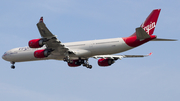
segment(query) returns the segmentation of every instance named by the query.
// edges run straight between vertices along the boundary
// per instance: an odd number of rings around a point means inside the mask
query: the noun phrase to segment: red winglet
[[[153,54],[151,53],[153,52],[149,53],[149,56]]]
[[[39,21],[39,22],[43,22],[43,17],[41,17]]]

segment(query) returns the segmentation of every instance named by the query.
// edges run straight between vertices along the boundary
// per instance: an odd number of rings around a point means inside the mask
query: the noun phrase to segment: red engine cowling
[[[49,56],[50,55],[50,51],[43,49],[41,50],[36,50],[34,53],[34,57],[39,58],[44,58]]]
[[[67,64],[69,65],[67,66],[72,67],[76,67],[81,65],[81,63],[79,63],[79,60],[72,60],[72,62]]]
[[[102,59],[104,58],[98,60],[98,65],[101,66],[109,66],[114,63],[114,60],[112,59]]]
[[[45,41],[42,39],[32,39],[34,40],[30,40],[28,44],[30,48],[39,48],[43,46],[45,44],[43,42]]]

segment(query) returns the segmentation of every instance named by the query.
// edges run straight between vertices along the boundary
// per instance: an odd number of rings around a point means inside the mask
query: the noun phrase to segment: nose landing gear
[[[11,66],[12,69],[15,69],[15,65],[14,67],[15,62],[11,62],[12,65]]]

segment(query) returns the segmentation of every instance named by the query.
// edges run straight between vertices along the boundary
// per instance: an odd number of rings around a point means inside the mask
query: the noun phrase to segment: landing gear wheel
[[[86,59],[86,61],[83,65],[83,66],[88,68],[91,69],[92,69],[92,65],[89,65],[88,61]]]
[[[92,65],[88,65],[87,68],[92,69]]]
[[[13,65],[10,67],[13,69],[15,69],[15,66]]]
[[[88,67],[86,68],[92,69],[92,65],[87,64],[83,64],[83,66]]]
[[[13,69],[15,69],[15,65],[14,67],[15,62],[11,62],[12,66],[10,67]]]

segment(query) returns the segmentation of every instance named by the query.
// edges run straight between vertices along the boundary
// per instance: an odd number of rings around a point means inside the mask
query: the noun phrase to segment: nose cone
[[[2,57],[2,59],[6,60],[7,59],[6,54],[7,56],[6,52]]]
[[[2,59],[6,60],[5,59],[4,55],[3,54]]]

